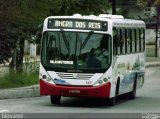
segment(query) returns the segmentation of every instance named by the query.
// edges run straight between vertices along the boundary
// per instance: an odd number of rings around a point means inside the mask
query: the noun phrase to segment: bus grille
[[[88,80],[94,76],[94,74],[90,74],[80,73],[68,73],[60,72],[56,72],[61,79],[75,79],[84,80]]]

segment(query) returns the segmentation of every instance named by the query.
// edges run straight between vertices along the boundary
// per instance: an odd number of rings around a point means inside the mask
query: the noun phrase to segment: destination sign
[[[48,29],[75,29],[90,30],[105,31],[107,31],[108,27],[107,29],[108,25],[107,22],[102,21],[88,20],[83,20],[67,19],[49,19],[48,22]]]

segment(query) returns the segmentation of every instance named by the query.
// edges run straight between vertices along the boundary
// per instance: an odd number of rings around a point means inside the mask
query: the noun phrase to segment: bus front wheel
[[[109,98],[108,101],[108,105],[110,106],[114,106],[116,103],[116,97],[112,97],[114,98]]]
[[[51,104],[59,104],[60,102],[61,96],[52,96],[54,95],[50,96]]]

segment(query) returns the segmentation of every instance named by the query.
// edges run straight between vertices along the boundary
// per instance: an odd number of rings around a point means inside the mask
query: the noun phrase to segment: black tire
[[[61,96],[52,96],[54,95],[50,96],[51,104],[59,104],[61,99]]]
[[[134,100],[136,97],[136,89],[133,89],[135,90],[129,93],[128,94],[128,99],[130,100]]]
[[[120,82],[120,78],[118,78],[117,85],[116,84],[116,89],[115,96],[118,96],[119,94],[119,90]]]
[[[133,100],[136,98],[136,94],[137,82],[137,75],[136,78],[134,82],[133,89],[133,91],[129,93],[128,94],[128,99]]]
[[[114,98],[109,98],[108,101],[107,101],[109,106],[114,106],[116,103],[116,97],[112,97]]]
[[[120,79],[118,77],[117,85],[116,86],[115,97],[109,98],[108,101],[108,105],[110,106],[114,106],[116,103],[116,99],[119,94],[119,87]]]

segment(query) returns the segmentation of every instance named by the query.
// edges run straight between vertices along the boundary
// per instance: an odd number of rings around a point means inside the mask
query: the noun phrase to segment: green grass
[[[11,72],[10,73],[3,76],[0,80],[0,89],[13,88],[22,87],[31,85],[38,84],[39,82],[39,77],[38,79],[39,74],[36,70],[35,72],[31,72],[27,73],[29,72],[24,72],[20,74],[18,74]]]
[[[25,63],[23,63],[23,71],[20,73],[15,73],[15,71],[8,71],[10,72],[5,74],[1,77],[0,78],[0,89],[13,88],[28,86],[36,84],[40,83],[39,82],[39,63],[36,59],[32,59],[32,61],[30,57],[25,57]]]

